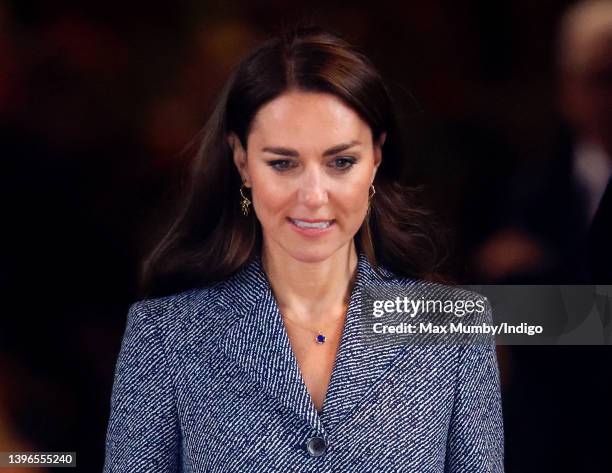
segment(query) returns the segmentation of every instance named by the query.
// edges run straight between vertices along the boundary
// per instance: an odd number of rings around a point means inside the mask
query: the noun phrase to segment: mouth
[[[318,219],[296,219],[288,217],[288,221],[296,228],[310,233],[314,233],[319,232],[325,230],[329,228],[335,223],[335,219],[328,220]]]

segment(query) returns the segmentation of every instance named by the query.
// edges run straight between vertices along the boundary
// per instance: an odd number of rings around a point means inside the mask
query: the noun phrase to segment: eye
[[[347,170],[351,168],[356,162],[356,159],[352,157],[338,157],[331,161],[331,166],[339,170]]]
[[[278,171],[283,171],[288,170],[296,166],[295,165],[291,160],[274,160],[268,162],[268,165]]]

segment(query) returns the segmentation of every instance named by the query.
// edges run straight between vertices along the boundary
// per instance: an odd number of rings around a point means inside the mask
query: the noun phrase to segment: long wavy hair
[[[242,182],[232,158],[232,152],[227,140],[228,133],[235,132],[245,150],[253,117],[263,105],[290,90],[333,94],[354,110],[370,126],[374,141],[379,140],[383,132],[388,133],[382,149],[382,161],[374,181],[376,192],[371,201],[370,211],[355,237],[356,248],[365,254],[375,270],[381,265],[401,276],[440,281],[445,280],[437,271],[446,257],[444,245],[437,239],[441,234],[429,213],[414,204],[415,189],[402,186],[398,181],[406,164],[402,143],[403,136],[388,88],[377,70],[365,55],[336,34],[316,27],[296,27],[264,42],[250,53],[234,68],[219,97],[211,115],[200,134],[201,142],[190,171],[189,182],[168,230],[145,260],[141,271],[140,290],[142,297],[154,297],[212,284],[230,276],[261,251],[262,230],[253,211],[246,217],[241,213],[239,192]]]

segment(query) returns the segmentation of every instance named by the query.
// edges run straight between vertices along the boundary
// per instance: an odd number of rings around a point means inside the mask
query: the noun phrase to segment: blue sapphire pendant
[[[319,333],[316,338],[316,342],[319,344],[323,344],[325,342],[326,338],[324,335]]]

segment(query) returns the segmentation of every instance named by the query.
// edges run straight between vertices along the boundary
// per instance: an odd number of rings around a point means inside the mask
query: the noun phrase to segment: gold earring
[[[244,216],[247,216],[249,213],[249,207],[251,203],[251,201],[245,196],[243,192],[244,184],[242,184],[240,190],[241,200],[240,204],[241,206],[241,210]]]
[[[374,196],[376,192],[375,189],[374,185],[372,183],[371,188],[372,193],[369,196],[369,200],[371,200]]]

